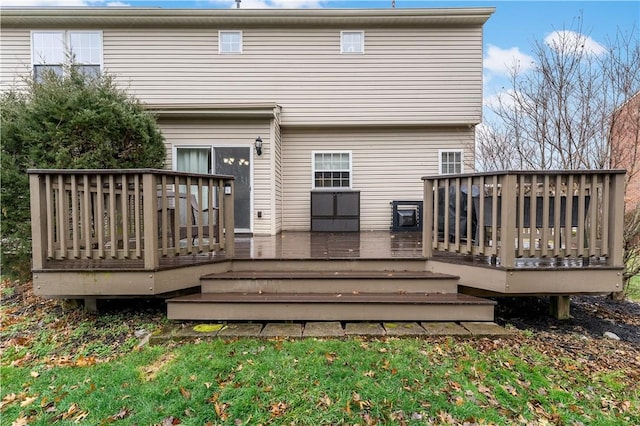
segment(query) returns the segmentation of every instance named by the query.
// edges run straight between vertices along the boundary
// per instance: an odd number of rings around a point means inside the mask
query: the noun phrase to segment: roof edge
[[[496,8],[423,8],[401,9],[174,9],[152,8],[126,8],[114,7],[104,8],[84,7],[82,8],[0,8],[0,24],[5,28],[65,27],[92,26],[113,27],[124,27],[133,25],[145,27],[165,26],[176,27],[234,26],[241,25],[252,27],[279,25],[304,26],[344,26],[357,25],[380,26],[472,26],[484,24]]]

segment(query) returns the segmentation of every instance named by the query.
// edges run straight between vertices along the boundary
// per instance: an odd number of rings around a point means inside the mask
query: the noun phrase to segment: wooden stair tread
[[[167,303],[310,303],[334,303],[338,304],[349,303],[390,304],[440,304],[463,305],[496,305],[494,301],[456,293],[360,293],[356,294],[350,293],[264,293],[200,293],[181,297],[169,299]]]
[[[431,272],[429,271],[342,271],[338,272],[328,271],[286,271],[282,272],[272,271],[231,271],[229,272],[205,275],[201,279],[205,280],[228,279],[333,279],[418,279],[422,280],[429,279],[449,279],[456,280],[460,278],[452,275]]]

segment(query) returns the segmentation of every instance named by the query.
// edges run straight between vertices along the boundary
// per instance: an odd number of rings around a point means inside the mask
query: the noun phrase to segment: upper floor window
[[[313,152],[313,171],[314,175],[313,184],[313,189],[328,188],[351,188],[351,152]]]
[[[219,53],[242,53],[242,31],[219,31]]]
[[[439,174],[456,174],[463,173],[463,152],[460,148],[455,150],[439,150]]]
[[[33,31],[32,36],[32,59],[35,81],[41,81],[44,72],[48,70],[52,71],[59,75],[63,74],[63,64],[69,63],[78,68],[87,75],[97,75],[101,72],[102,58],[102,33],[98,31]]]
[[[341,31],[341,53],[364,53],[364,31]]]

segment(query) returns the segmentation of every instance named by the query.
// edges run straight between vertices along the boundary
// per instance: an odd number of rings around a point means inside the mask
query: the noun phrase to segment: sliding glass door
[[[231,175],[235,177],[234,211],[235,227],[235,232],[251,232],[251,147],[233,147],[215,146],[213,147],[177,147],[175,152],[176,158],[176,170],[197,173]]]

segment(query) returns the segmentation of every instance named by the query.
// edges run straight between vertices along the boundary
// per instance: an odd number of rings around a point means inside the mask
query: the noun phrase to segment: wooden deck
[[[407,232],[393,233],[385,231],[365,231],[363,232],[329,233],[319,232],[286,232],[273,236],[259,236],[247,237],[237,236],[235,240],[235,259],[387,259],[424,259],[422,244],[422,234],[418,232]]]
[[[248,319],[281,320],[313,313],[315,319],[348,317],[352,308],[360,319],[392,319],[411,309],[410,320],[432,319],[453,312],[457,320],[491,319],[492,308],[466,309],[484,304],[479,300],[464,305],[457,292],[484,295],[550,295],[568,301],[569,294],[589,294],[619,291],[622,283],[623,171],[521,172],[517,171],[424,177],[424,206],[419,218],[423,232],[366,231],[338,233],[316,232],[286,232],[271,236],[234,235],[233,177],[195,174],[146,169],[142,170],[30,170],[34,285],[34,293],[46,297],[94,299],[98,298],[163,296],[179,291],[200,289],[206,304],[186,299],[169,301],[169,316],[176,319]],[[218,301],[210,294],[247,294],[243,302]],[[348,294],[349,303],[329,303],[337,294]],[[432,304],[434,294],[445,294],[446,303]],[[306,297],[309,303],[291,303]],[[389,302],[374,303],[376,296]]]

